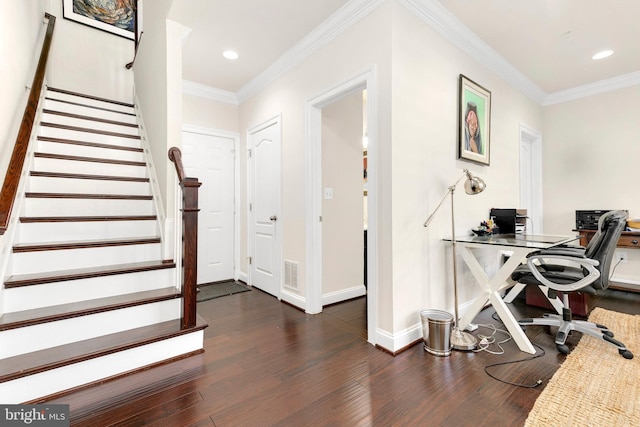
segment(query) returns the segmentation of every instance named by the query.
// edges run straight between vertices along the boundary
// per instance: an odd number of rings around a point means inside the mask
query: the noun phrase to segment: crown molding
[[[436,0],[395,0],[408,9],[440,35],[451,42],[467,54],[533,100],[541,104],[546,97],[546,93],[483,41]]]
[[[491,71],[538,104],[545,106],[569,101],[615,90],[633,85],[640,84],[640,71],[608,79],[567,90],[547,94],[504,58],[483,41],[436,0],[393,0],[405,7],[436,32]],[[252,97],[279,77],[375,10],[388,0],[351,0],[284,54],[236,93],[221,90],[193,82],[183,81],[183,92],[213,100],[237,105]]]
[[[640,71],[638,71],[607,79],[602,80],[589,84],[566,90],[552,93],[547,96],[543,104],[545,106],[566,102],[612,91],[636,85],[640,85]]]
[[[182,89],[183,93],[208,99],[220,102],[238,105],[239,103],[237,94],[232,92],[222,90],[198,83],[186,80],[182,80]]]
[[[375,10],[388,0],[351,0],[342,7],[268,67],[264,71],[238,91],[238,99],[240,103],[250,98],[267,86],[287,71],[300,63],[313,53],[334,39]]]

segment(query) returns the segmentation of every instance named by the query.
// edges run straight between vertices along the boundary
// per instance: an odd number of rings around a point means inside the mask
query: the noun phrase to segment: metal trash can
[[[429,309],[420,311],[425,351],[438,356],[450,356],[452,347],[450,342],[453,320],[453,315],[445,311],[439,310]]]

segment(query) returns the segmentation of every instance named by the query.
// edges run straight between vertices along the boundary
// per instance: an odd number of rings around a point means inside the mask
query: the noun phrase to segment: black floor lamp
[[[463,174],[454,184],[449,187],[447,192],[438,205],[424,223],[424,227],[428,227],[434,216],[448,196],[450,196],[451,204],[451,230],[452,252],[453,277],[454,285],[454,308],[455,312],[453,329],[451,335],[451,345],[453,349],[460,350],[472,350],[476,348],[477,342],[476,338],[471,334],[461,331],[458,326],[458,321],[459,317],[458,312],[457,272],[456,259],[455,221],[454,210],[454,194],[456,187],[461,180],[466,177],[466,180],[464,184],[465,192],[470,195],[475,195],[485,190],[486,184],[482,179],[474,176],[465,168]]]

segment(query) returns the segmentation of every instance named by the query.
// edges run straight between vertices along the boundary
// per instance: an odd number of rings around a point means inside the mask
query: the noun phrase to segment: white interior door
[[[198,266],[197,283],[201,284],[234,279],[234,243],[235,239],[234,220],[235,193],[234,186],[234,148],[235,142],[233,138],[188,131],[184,131],[182,149],[185,172],[188,177],[197,177],[202,184],[199,191],[198,240]]]
[[[250,209],[249,213],[250,233],[250,252],[251,256],[250,279],[252,285],[268,293],[280,298],[280,276],[281,256],[280,237],[281,231],[280,216],[281,136],[280,118],[278,117],[250,130],[248,138],[250,153]]]
[[[521,124],[520,129],[519,171],[520,179],[520,203],[519,208],[527,209],[527,214],[529,218],[527,222],[527,232],[531,234],[542,234],[542,181],[541,158],[541,137],[538,132]]]

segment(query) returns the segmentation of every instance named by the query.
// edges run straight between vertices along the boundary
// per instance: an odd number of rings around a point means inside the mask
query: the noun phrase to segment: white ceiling
[[[552,94],[634,73],[634,80],[640,71],[640,26],[637,22],[640,12],[639,0],[397,0],[420,11],[435,10],[438,25],[452,27],[473,45],[476,52],[488,52],[492,63],[505,63],[536,92]],[[183,79],[231,93],[240,92],[263,74],[269,66],[296,50],[301,40],[310,40],[319,28],[340,20],[367,7],[376,7],[382,0],[174,0],[169,18],[191,29],[184,45],[183,56]],[[612,57],[598,61],[590,59],[594,53],[607,48],[616,51]],[[241,56],[236,62],[221,57],[222,51],[231,48],[237,50]]]

